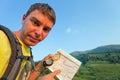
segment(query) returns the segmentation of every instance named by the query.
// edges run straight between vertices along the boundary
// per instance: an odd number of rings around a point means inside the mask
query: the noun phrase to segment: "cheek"
[[[22,35],[24,40],[25,38],[25,41],[30,34],[31,36],[31,28],[30,28],[26,26],[24,26],[22,30]]]
[[[28,30],[27,31],[31,30],[31,29],[33,26],[30,21],[26,20],[25,20],[22,25],[23,25],[24,30]]]
[[[23,29],[26,35],[28,33],[34,32],[34,29],[32,25],[29,25],[27,24],[23,26]]]
[[[48,32],[47,34],[45,33],[44,33],[43,32],[42,39],[44,39],[48,36]]]
[[[30,31],[28,30],[31,30],[26,27],[24,27],[23,30],[24,35],[25,35]]]

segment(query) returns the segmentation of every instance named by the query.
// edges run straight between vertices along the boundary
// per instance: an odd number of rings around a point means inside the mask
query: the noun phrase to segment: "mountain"
[[[107,53],[115,52],[120,53],[120,45],[103,45],[105,46],[100,46],[96,48],[91,50],[81,51],[75,51],[71,53],[70,54],[75,57],[77,57],[82,54],[93,53],[104,53],[109,52]]]
[[[120,52],[120,45],[107,45],[105,46],[101,46],[96,48],[89,51],[89,53],[99,53],[112,52]]]

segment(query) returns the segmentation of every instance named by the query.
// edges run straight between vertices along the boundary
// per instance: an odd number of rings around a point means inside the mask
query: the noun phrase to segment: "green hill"
[[[89,53],[99,53],[112,52],[120,52],[120,45],[108,45],[104,46],[101,46],[89,51]]]
[[[97,54],[95,53],[112,53],[113,52],[120,53],[120,45],[104,45],[106,46],[101,46],[91,50],[81,51],[75,51],[71,53],[70,54],[76,58],[77,57],[81,56],[81,54],[93,53]]]
[[[71,53],[72,57],[73,56],[82,62],[82,65],[73,79],[74,80],[120,80],[120,75],[119,77],[120,73],[120,45],[107,45],[105,46],[101,46],[91,50],[84,51],[80,52],[82,51],[76,51]]]

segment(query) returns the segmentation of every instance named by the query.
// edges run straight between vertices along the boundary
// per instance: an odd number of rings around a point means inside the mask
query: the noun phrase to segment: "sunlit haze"
[[[15,31],[21,28],[21,20],[24,13],[26,13],[27,9],[29,8],[31,4],[38,2],[43,2],[47,3],[54,9],[56,13],[57,19],[56,23],[47,38],[36,46],[34,47],[32,47],[34,58],[35,61],[41,60],[43,58],[47,55],[51,53],[55,53],[58,49],[62,49],[69,53],[73,52],[74,51],[80,51],[89,50],[95,48],[99,46],[105,45],[116,44],[120,44],[120,0],[1,0],[0,3],[0,24],[1,24],[7,27],[13,31]]]

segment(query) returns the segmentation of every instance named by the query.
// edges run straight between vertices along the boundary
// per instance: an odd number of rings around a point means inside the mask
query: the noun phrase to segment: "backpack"
[[[32,53],[31,51],[31,56],[23,56],[22,52],[21,45],[16,37],[12,32],[13,31],[11,31],[7,28],[2,25],[0,25],[0,30],[1,30],[5,33],[8,38],[10,42],[11,49],[12,53],[11,51],[11,56],[9,62],[9,63],[5,72],[2,77],[1,79],[0,77],[0,80],[15,80],[15,78],[16,78],[18,73],[20,69],[20,64],[21,66],[22,59],[24,59],[28,60],[33,61],[33,58]]]

